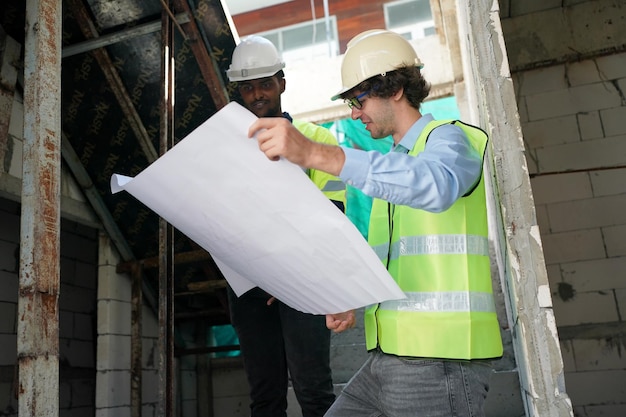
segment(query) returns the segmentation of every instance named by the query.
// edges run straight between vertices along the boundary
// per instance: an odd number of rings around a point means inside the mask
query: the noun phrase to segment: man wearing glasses
[[[370,219],[368,242],[406,295],[406,299],[388,301],[366,308],[364,317],[368,358],[327,413],[327,417],[356,417],[380,415],[402,417],[484,416],[483,408],[488,389],[491,370],[490,360],[502,356],[502,346],[491,281],[484,178],[482,169],[487,137],[481,129],[456,121],[438,121],[428,114],[421,115],[420,108],[431,88],[420,73],[423,66],[410,43],[400,35],[384,30],[371,30],[359,34],[349,42],[342,64],[342,88],[332,99],[343,99],[351,109],[352,119],[360,119],[375,140],[392,135],[392,150],[387,154],[313,143],[286,123],[274,119],[258,119],[249,129],[250,136],[256,136],[260,149],[272,160],[283,157],[301,166],[319,169],[334,175],[374,198]],[[337,332],[353,326],[354,314],[346,313],[327,316],[327,326]]]
[[[289,375],[304,417],[322,417],[335,399],[330,364],[330,333],[323,316],[302,313],[275,299],[260,288],[255,288],[238,297],[229,286],[228,291],[231,320],[239,339],[244,365],[250,389],[251,417],[286,417],[288,381]],[[258,117],[280,118],[294,127],[306,137],[317,143],[337,145],[335,137],[325,128],[303,121],[295,120],[286,112],[282,112],[281,95],[285,90],[286,83],[283,71],[285,65],[281,60],[275,47],[269,40],[259,36],[252,36],[243,40],[234,50],[230,67],[227,74],[231,82],[235,82],[243,105]],[[343,210],[345,199],[345,185],[336,177],[320,170],[306,169],[307,175],[336,206]]]

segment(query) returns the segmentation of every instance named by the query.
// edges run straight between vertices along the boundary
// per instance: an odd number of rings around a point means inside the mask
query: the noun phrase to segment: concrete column
[[[479,0],[471,2],[457,0],[460,40],[464,62],[469,108],[473,123],[486,129],[490,137],[489,158],[487,164],[491,171],[489,177],[493,194],[490,220],[493,238],[497,248],[497,260],[508,309],[526,416],[573,416],[571,402],[565,391],[563,364],[552,306],[552,302],[525,156],[517,106],[499,16],[498,2],[493,0]]]

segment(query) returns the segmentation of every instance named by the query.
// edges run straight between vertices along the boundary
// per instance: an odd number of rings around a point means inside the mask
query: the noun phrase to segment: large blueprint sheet
[[[285,160],[270,162],[259,149],[255,140],[247,137],[248,128],[257,117],[238,104],[231,102],[134,178],[116,174],[111,179],[112,193],[125,190],[210,253],[233,289],[239,295],[255,286],[259,286],[288,305],[301,311],[316,314],[336,313],[391,299],[405,298],[403,293],[355,227],[317,188],[299,167]]]

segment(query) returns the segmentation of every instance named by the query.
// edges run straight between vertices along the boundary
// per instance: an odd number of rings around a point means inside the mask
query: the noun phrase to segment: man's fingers
[[[259,148],[266,156],[266,157],[272,161],[279,161],[281,154],[281,150],[277,146],[278,142],[276,140],[272,140],[275,136],[275,132],[270,130],[281,124],[281,120],[277,118],[259,118],[249,128],[248,134],[249,138],[256,137]]]
[[[269,118],[259,118],[252,123],[249,128],[248,133],[248,137],[252,138],[256,135],[262,130],[269,130],[283,124],[289,123],[286,118],[278,117],[273,117]]]
[[[348,313],[332,314],[326,314],[326,324],[328,329],[332,330],[336,333],[340,333],[355,326],[355,320],[353,312],[346,312]]]
[[[262,129],[267,128],[264,126],[266,123],[264,118],[259,118],[251,125],[250,126],[248,132],[248,137],[250,138],[254,137],[257,132]]]
[[[275,142],[271,142],[268,140],[269,138],[266,139],[258,137],[258,146],[261,151],[266,155],[266,157],[272,161],[276,161],[279,160],[281,155],[280,150]]]

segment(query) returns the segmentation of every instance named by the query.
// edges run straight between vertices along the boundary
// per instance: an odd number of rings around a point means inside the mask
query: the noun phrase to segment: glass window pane
[[[327,40],[326,19],[319,19],[292,26],[280,28],[259,34],[271,40],[277,47],[285,62],[301,60],[308,60],[323,57],[334,56],[338,54],[339,46],[337,39],[337,28],[335,15],[329,17],[330,32]]]
[[[283,36],[284,42],[283,47],[285,50],[294,49],[305,45],[309,45],[311,42],[312,31],[310,26],[301,26],[295,28],[287,29],[283,31]]]
[[[430,26],[426,28],[425,27],[424,32],[425,36],[427,36],[436,35],[436,31],[434,26]]]
[[[285,50],[294,49],[319,43],[326,42],[326,30],[324,22],[319,22],[314,25],[312,23],[284,30],[283,35],[284,44],[283,46]],[[315,34],[313,30],[315,26]],[[333,36],[331,32],[331,40]]]
[[[412,1],[387,4],[386,6],[387,22],[388,28],[392,29],[396,27],[405,26],[412,23],[427,21],[432,20],[432,16],[429,0],[412,0]]]
[[[277,48],[278,49],[280,49],[279,35],[278,32],[273,32],[275,33],[266,33],[262,35],[264,37],[272,42]]]

